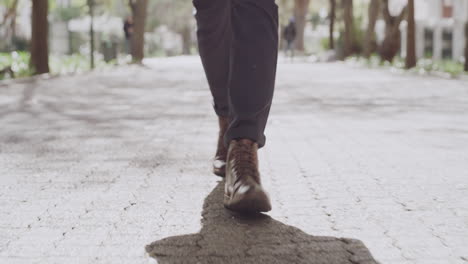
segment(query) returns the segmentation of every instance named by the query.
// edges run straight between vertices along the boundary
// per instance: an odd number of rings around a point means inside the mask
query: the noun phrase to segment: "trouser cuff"
[[[231,125],[226,133],[224,137],[224,142],[226,147],[228,147],[231,141],[237,139],[249,139],[257,143],[259,149],[265,145],[266,138],[263,132],[258,132],[264,130],[259,129],[255,123],[246,121],[240,121],[237,125],[233,126]]]

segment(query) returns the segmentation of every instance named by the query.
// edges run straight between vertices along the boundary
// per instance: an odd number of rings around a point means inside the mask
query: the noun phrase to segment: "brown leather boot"
[[[258,169],[258,158],[257,156],[258,144],[248,139],[232,140],[228,150],[226,173],[226,178],[224,204],[226,208],[235,211],[251,213],[263,212],[267,212],[271,210],[271,204],[268,195],[262,187],[261,185],[260,176]]]
[[[227,149],[224,144],[224,135],[229,125],[229,118],[227,117],[220,117],[218,118],[219,124],[219,133],[218,138],[217,149],[213,163],[213,173],[218,176],[223,177],[225,176],[226,166],[227,153]]]

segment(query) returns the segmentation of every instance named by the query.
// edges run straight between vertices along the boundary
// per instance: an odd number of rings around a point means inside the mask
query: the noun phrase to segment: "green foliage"
[[[464,67],[462,63],[451,60],[446,60],[434,61],[431,59],[422,59],[418,61],[417,68],[421,71],[429,72],[433,72],[437,71],[444,72],[450,74],[450,76],[455,77],[464,74]]]
[[[52,74],[58,74],[79,73],[84,72],[90,70],[90,61],[89,57],[81,54],[75,54],[67,56],[50,56],[49,61],[50,66]],[[95,56],[95,69],[101,69],[113,66],[118,63],[114,60],[107,63],[104,61],[102,56]]]
[[[79,6],[74,6],[70,7],[59,7],[53,10],[53,16],[62,21],[68,21],[81,16],[84,12],[84,8]]]
[[[424,55],[424,58],[429,59],[433,57],[433,52],[431,51],[426,51]]]
[[[427,74],[442,73],[447,75],[453,78],[466,74],[464,71],[464,66],[461,62],[450,60],[435,60],[425,58],[427,59],[419,59],[416,67],[413,68],[407,71],[422,74]],[[349,57],[346,61],[353,64],[364,66],[372,68],[381,67],[391,68],[406,71],[404,58],[400,57],[395,58],[392,63],[385,61],[383,62],[377,54],[373,54],[369,59],[362,57],[357,56]]]
[[[330,39],[328,38],[324,38],[320,39],[320,46],[322,50],[329,50],[330,48]]]
[[[361,26],[363,23],[363,16],[355,16],[353,26],[353,30],[354,34],[353,39],[353,52],[358,53],[356,54],[361,54],[363,50],[365,37],[366,32],[365,31]]]
[[[84,56],[80,54],[75,54],[68,56],[50,56],[49,61],[50,68],[52,73],[56,73],[61,74],[81,72],[90,69],[89,57]]]
[[[30,54],[27,52],[18,52],[14,51],[16,52],[6,53],[0,53],[0,70],[5,68],[7,67],[11,67],[15,75],[15,77],[24,77],[29,76],[33,73],[32,72],[29,68],[29,64]],[[2,79],[6,77],[0,75],[0,79]]]
[[[89,9],[88,0],[73,0],[70,2],[70,6],[64,6],[58,5],[56,0],[49,0],[49,13],[57,20],[64,21],[68,21],[72,19],[88,15]],[[121,7],[128,7],[128,0],[94,0],[94,12],[96,16],[104,14],[109,14],[115,16],[123,16],[122,12]]]
[[[359,55],[363,53],[364,47],[365,35],[366,33],[364,20],[364,16],[362,12],[357,12],[354,7],[354,13],[352,29],[353,30],[352,39],[352,54]],[[344,37],[345,31],[344,22],[342,19],[336,21],[336,26],[339,31],[339,35],[335,42],[336,49],[341,57],[344,49]]]
[[[63,74],[84,72],[90,70],[89,57],[81,54],[76,54],[68,56],[51,55],[49,58],[50,69],[52,74]],[[10,66],[15,75],[15,78],[27,77],[32,75],[32,72],[29,68],[30,53],[26,52],[13,52],[9,53],[0,53],[0,70]],[[99,69],[110,67],[116,65],[118,61],[113,61],[106,63],[101,56],[97,56],[95,62],[95,67]],[[0,75],[0,80],[7,77],[3,75]],[[126,63],[125,58],[120,63]]]
[[[312,25],[314,29],[322,22],[320,15],[318,12],[314,12],[310,15],[310,19],[309,20]]]
[[[9,7],[13,4],[14,0],[0,0],[0,6]]]

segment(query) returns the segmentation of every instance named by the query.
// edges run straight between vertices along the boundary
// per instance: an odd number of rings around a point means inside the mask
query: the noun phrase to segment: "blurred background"
[[[45,73],[60,74],[87,71],[93,68],[101,68],[130,63],[141,63],[144,57],[192,55],[197,53],[195,11],[190,0],[0,0],[0,79],[16,78]],[[280,23],[279,27],[281,60],[292,59],[310,62],[342,60],[371,67],[391,67],[425,73],[435,72],[455,77],[466,75],[467,70],[468,0],[277,0],[280,10]]]

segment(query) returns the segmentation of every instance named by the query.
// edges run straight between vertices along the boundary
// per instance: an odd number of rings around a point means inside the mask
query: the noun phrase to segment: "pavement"
[[[272,199],[273,212],[262,216],[241,216],[226,211],[221,206],[223,181],[211,174],[211,159],[215,151],[217,126],[209,92],[199,60],[196,56],[146,60],[146,67],[128,66],[78,75],[0,82],[0,263],[218,263],[330,263],[467,264],[468,258],[468,81],[405,74],[386,70],[359,68],[340,63],[280,62],[273,108],[267,129],[267,144],[259,153],[263,182]]]

